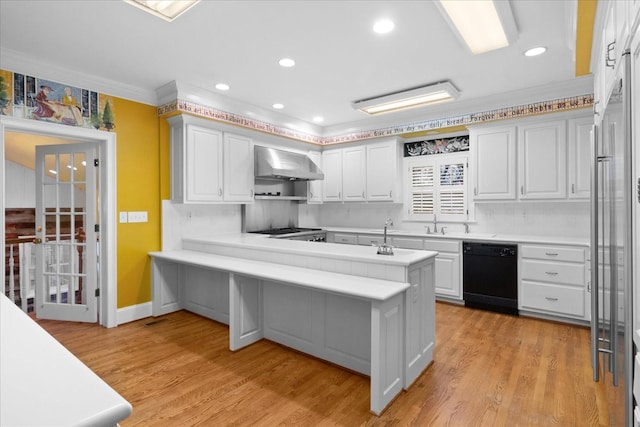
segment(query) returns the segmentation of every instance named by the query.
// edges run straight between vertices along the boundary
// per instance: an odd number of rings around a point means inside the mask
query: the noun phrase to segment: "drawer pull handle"
[[[547,275],[551,275],[553,276],[558,275],[558,272],[553,272],[553,271],[551,272],[547,271],[545,272]]]
[[[546,297],[544,298],[550,301],[558,301],[558,298],[556,297]]]
[[[545,252],[545,255],[550,256],[554,256],[552,257],[558,256],[558,253],[555,253]]]

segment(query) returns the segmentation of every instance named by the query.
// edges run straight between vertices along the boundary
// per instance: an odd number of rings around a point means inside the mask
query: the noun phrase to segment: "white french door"
[[[35,311],[38,318],[96,323],[98,318],[97,299],[98,281],[97,226],[99,222],[97,204],[97,169],[94,165],[98,150],[97,143],[75,143],[62,145],[46,145],[36,147],[36,231],[35,235],[36,261]]]

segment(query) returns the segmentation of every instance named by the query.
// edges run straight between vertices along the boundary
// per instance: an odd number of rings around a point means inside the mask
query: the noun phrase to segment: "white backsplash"
[[[476,220],[470,223],[470,232],[518,235],[531,235],[582,238],[588,239],[590,222],[588,201],[580,202],[542,202],[476,203]],[[324,226],[370,228],[382,228],[386,219],[391,218],[396,229],[424,231],[424,225],[432,226],[430,222],[403,222],[404,206],[399,204],[327,204],[318,205],[301,204],[299,208],[299,222],[301,226]],[[463,225],[438,221],[438,226],[447,225],[449,231],[463,231]]]
[[[177,204],[167,200],[162,200],[162,250],[174,250],[182,248],[182,237],[205,235],[217,235],[229,233],[239,233],[241,229],[241,205],[231,204],[199,205],[195,204]]]

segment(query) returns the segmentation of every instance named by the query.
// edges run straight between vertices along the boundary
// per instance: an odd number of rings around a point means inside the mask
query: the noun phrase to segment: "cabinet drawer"
[[[585,313],[584,294],[584,289],[564,286],[525,282],[523,280],[521,288],[520,304],[523,309],[543,310],[549,312],[580,317],[584,317]]]
[[[335,243],[350,244],[357,244],[357,237],[356,235],[335,233]]]
[[[520,250],[522,258],[527,258],[558,261],[579,262],[585,262],[585,248],[579,248],[559,247],[551,246],[522,245],[521,246]]]
[[[370,246],[377,246],[382,244],[385,238],[381,235],[358,235],[357,238],[357,244],[359,245]],[[390,239],[391,238],[387,237],[387,242],[390,243]]]
[[[585,273],[584,264],[577,264],[554,262],[547,262],[527,259],[523,259],[521,266],[521,278],[524,280],[532,280],[536,281],[558,283],[562,284],[575,285],[583,287],[585,283]]]
[[[406,249],[419,249],[419,250],[423,249],[424,244],[422,239],[410,238],[398,237],[394,237],[392,241],[395,248],[396,247]]]
[[[460,253],[460,241],[456,240],[448,240],[424,239],[424,249],[433,251],[444,252]]]

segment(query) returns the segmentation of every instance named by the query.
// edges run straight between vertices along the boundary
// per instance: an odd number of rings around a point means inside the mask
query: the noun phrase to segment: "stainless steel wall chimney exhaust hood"
[[[298,180],[324,180],[324,174],[317,166],[307,155],[260,146],[254,146],[255,170],[255,177],[262,179],[271,179],[295,181]]]

